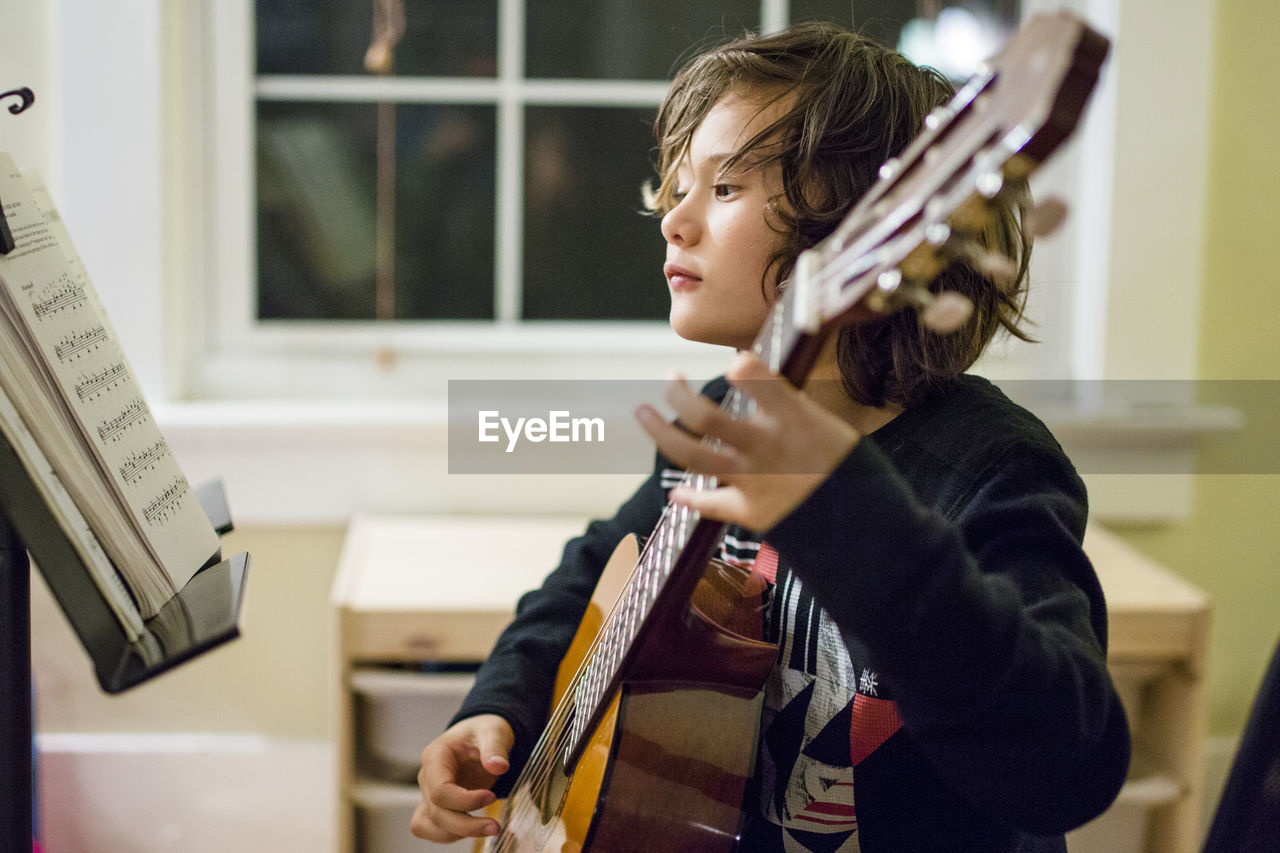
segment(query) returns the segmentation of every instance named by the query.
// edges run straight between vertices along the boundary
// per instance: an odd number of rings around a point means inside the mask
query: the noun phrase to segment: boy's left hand
[[[738,354],[726,375],[732,385],[746,391],[756,404],[756,411],[745,419],[737,419],[689,387],[682,377],[675,378],[664,395],[684,429],[667,421],[650,405],[639,406],[635,415],[664,456],[686,469],[718,478],[719,488],[702,491],[678,486],[669,497],[709,518],[740,524],[752,530],[765,531],[777,524],[819,486],[862,437],[854,427],[772,372],[752,355]],[[702,441],[700,437],[719,439],[720,445]]]

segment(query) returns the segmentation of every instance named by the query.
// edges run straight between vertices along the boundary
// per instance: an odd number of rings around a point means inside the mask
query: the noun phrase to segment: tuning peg
[[[969,251],[965,259],[975,270],[1002,286],[1010,286],[1017,281],[1019,270],[1018,265],[1008,257],[998,253],[986,251],[974,244],[969,247]]]
[[[986,250],[970,236],[943,223],[935,223],[928,226],[925,231],[925,241],[948,259],[963,261],[981,274],[1004,286],[1012,285],[1017,279],[1019,270],[1017,264],[1003,255]]]
[[[900,270],[894,269],[880,274],[877,279],[877,286],[869,304],[875,310],[885,313],[907,306],[915,308],[926,327],[938,333],[945,334],[957,331],[973,313],[973,304],[967,297],[955,291],[944,291],[937,294],[931,293],[922,282],[904,277]]]
[[[1065,219],[1067,214],[1067,206],[1060,198],[1050,197],[1039,203],[1023,210],[1023,225],[1026,230],[1037,237],[1046,237],[1055,232]]]
[[[921,291],[923,305],[920,315],[925,325],[934,332],[946,334],[956,331],[969,319],[973,312],[973,304],[966,296],[954,291],[944,291],[936,295],[930,295],[925,291]]]

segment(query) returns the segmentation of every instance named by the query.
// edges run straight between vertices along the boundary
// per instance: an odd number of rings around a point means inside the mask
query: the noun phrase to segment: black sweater
[[[857,766],[854,794],[862,852],[1064,850],[1061,834],[1105,810],[1123,783],[1129,756],[1128,725],[1105,666],[1106,616],[1102,590],[1081,545],[1087,512],[1084,486],[1045,426],[983,379],[964,377],[951,388],[908,410],[860,442],[823,484],[765,537],[841,630],[847,644],[872,663],[895,700],[903,727]],[[500,713],[516,731],[511,772],[498,784],[500,794],[513,782],[545,723],[555,673],[610,551],[626,533],[649,534],[666,503],[661,458],[655,472],[610,520],[594,522],[566,547],[560,566],[518,604],[516,619],[500,638],[457,717]],[[706,393],[722,396],[725,384],[717,381]]]

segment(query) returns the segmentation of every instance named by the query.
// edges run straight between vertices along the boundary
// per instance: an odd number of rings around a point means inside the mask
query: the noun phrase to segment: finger
[[[679,425],[699,436],[716,438],[737,448],[749,447],[752,440],[752,431],[749,423],[737,419],[706,397],[690,388],[682,376],[677,375],[667,388],[664,397],[675,413]]]
[[[476,742],[482,765],[486,771],[499,778],[510,769],[509,756],[515,735],[509,726],[501,725],[493,725],[484,727],[476,736]]]
[[[496,800],[496,795],[489,789],[470,789],[449,780],[438,784],[428,783],[422,790],[430,802],[441,809],[458,812],[469,812],[488,806]]]
[[[691,435],[665,420],[659,413],[650,406],[642,405],[635,412],[636,418],[664,456],[680,467],[723,479],[739,472],[741,465],[739,458],[732,448],[715,446],[705,442],[699,437]]]
[[[671,491],[669,498],[674,502],[687,507],[698,512],[702,517],[719,521],[738,523],[753,529],[749,519],[750,513],[745,497],[739,488],[726,486],[711,490],[699,490],[685,486],[678,486]]]
[[[773,371],[760,359],[750,352],[741,351],[735,354],[725,374],[727,379],[731,382],[738,380],[756,380],[772,378],[777,378],[777,374]]]
[[[747,353],[739,353],[726,372],[726,377],[734,387],[739,389],[756,402],[759,409],[768,412],[776,411],[801,396],[801,392],[790,383],[776,374],[766,365],[756,357]]]
[[[470,788],[458,783],[463,768],[454,752],[449,748],[435,749],[429,748],[424,753],[423,762],[418,775],[419,786],[430,801],[443,808],[458,811],[469,811],[486,806],[495,800],[495,794],[486,788]]]
[[[461,839],[463,836],[448,832],[434,823],[430,816],[430,809],[427,803],[421,801],[415,808],[410,821],[410,831],[414,836],[437,843],[449,844]]]
[[[410,828],[414,836],[441,843],[448,843],[469,837],[483,837],[495,835],[500,829],[498,822],[491,818],[474,816],[463,813],[441,810],[425,801],[417,806],[411,819]]]

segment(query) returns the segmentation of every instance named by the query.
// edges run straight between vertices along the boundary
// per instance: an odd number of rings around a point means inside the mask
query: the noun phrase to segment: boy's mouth
[[[690,287],[702,279],[689,270],[676,264],[669,262],[664,265],[663,269],[664,275],[673,289],[680,289]]]

